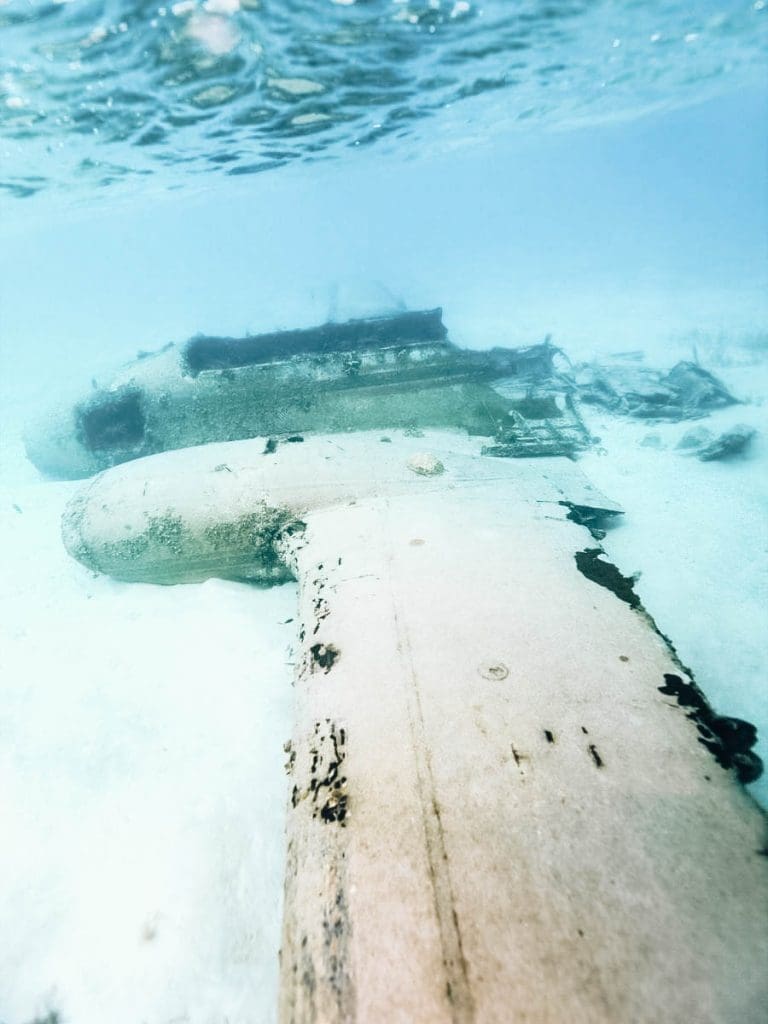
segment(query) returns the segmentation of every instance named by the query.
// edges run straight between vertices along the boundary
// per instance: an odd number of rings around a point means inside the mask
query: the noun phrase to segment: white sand
[[[0,817],[4,826],[0,853],[0,1019],[5,1024],[24,1024],[54,1009],[70,1024],[166,1024],[173,1022],[248,1024],[273,1020],[282,890],[284,779],[282,744],[290,734],[292,693],[288,646],[292,641],[295,592],[292,586],[267,591],[215,580],[194,587],[126,586],[91,574],[68,558],[58,536],[62,505],[78,484],[14,483],[9,471],[0,490],[3,571],[0,598],[2,716],[0,720]]]
[[[12,429],[5,429],[0,494],[3,572],[0,593],[0,765],[3,836],[0,854],[0,1022],[23,1024],[54,1009],[70,1024],[266,1024],[273,1019],[282,885],[284,781],[281,745],[291,732],[290,645],[294,635],[295,594],[292,586],[266,591],[219,581],[173,588],[121,584],[91,574],[67,558],[59,539],[60,509],[78,484],[41,483],[23,456]],[[592,481],[627,509],[625,520],[604,541],[608,553],[625,573],[642,571],[637,591],[719,712],[749,718],[762,728],[762,755],[768,754],[768,697],[763,681],[766,662],[766,503],[768,499],[768,405],[750,405],[726,411],[703,422],[716,431],[738,421],[754,423],[763,431],[748,458],[705,465],[671,448],[689,425],[652,426],[593,414],[589,423],[602,436],[605,453],[589,453],[581,463]],[[725,379],[741,394],[768,394],[765,370],[725,371]],[[648,432],[661,435],[664,451],[638,446]],[[768,804],[768,783],[753,787]]]

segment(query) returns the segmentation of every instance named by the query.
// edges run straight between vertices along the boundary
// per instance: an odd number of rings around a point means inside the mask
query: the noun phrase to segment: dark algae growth
[[[592,581],[609,590],[635,610],[641,607],[640,599],[634,591],[634,579],[623,575],[615,565],[605,560],[601,557],[604,553],[601,548],[592,548],[577,552],[575,556],[577,567],[582,574]]]
[[[614,564],[604,559],[602,548],[592,548],[577,552],[575,556],[577,568],[586,578],[609,590],[645,618],[654,630],[665,642],[674,660],[691,679],[687,682],[677,674],[665,674],[665,684],[658,688],[663,695],[675,697],[679,706],[687,711],[686,717],[695,723],[699,734],[698,740],[724,769],[733,769],[741,783],[746,784],[754,782],[762,775],[763,762],[752,749],[757,740],[757,728],[751,723],[737,718],[717,715],[693,679],[693,673],[681,663],[671,641],[658,628],[652,617],[647,613],[634,589],[635,580],[622,574]],[[596,764],[601,767],[602,762],[593,754]]]
[[[310,749],[309,785],[303,791],[297,784],[292,789],[291,804],[295,809],[304,798],[310,798],[313,806],[312,817],[326,824],[335,823],[344,828],[348,811],[347,779],[342,770],[346,756],[346,730],[327,719],[324,725],[316,721]],[[292,771],[295,758],[292,754],[290,763]]]
[[[739,719],[715,714],[702,692],[693,681],[686,682],[677,674],[665,674],[665,684],[659,687],[660,693],[675,697],[679,706],[687,711],[686,717],[695,723],[699,734],[699,742],[710,751],[721,766],[726,769],[734,768],[741,782],[746,784],[756,781],[762,773],[763,768],[762,761],[751,749],[757,741],[757,729],[752,723]]]

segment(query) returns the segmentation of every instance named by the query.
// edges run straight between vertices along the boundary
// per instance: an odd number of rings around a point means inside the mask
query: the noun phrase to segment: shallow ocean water
[[[5,188],[21,198],[51,187],[98,189],[160,174],[164,187],[177,187],[190,178],[249,174],[299,161],[312,162],[371,145],[401,155],[438,145],[451,149],[477,134],[504,131],[526,121],[559,125],[637,114],[657,106],[679,105],[760,72],[765,60],[766,22],[760,2],[744,3],[614,2],[506,3],[502,0],[393,0],[328,0],[320,5],[302,0],[184,0],[171,4],[59,0],[21,3],[10,0],[0,14],[5,45],[2,64]]]
[[[529,345],[550,334],[574,361],[636,348],[661,368],[696,355],[746,403],[703,422],[714,429],[745,421],[761,431],[746,455],[725,464],[684,461],[673,449],[686,424],[648,425],[591,412],[587,422],[602,443],[579,460],[588,477],[627,511],[603,545],[624,574],[638,573],[637,591],[719,712],[754,721],[766,759],[768,387],[768,141],[768,6],[763,3],[600,2],[211,0],[158,3],[6,2],[0,2],[0,517],[3,528],[0,763],[3,767],[0,941],[0,1022],[27,1024],[53,1013],[71,1024],[273,1021],[283,861],[284,741],[290,735],[294,588],[259,591],[223,581],[170,589],[95,578],[67,557],[59,538],[60,511],[77,484],[45,481],[24,455],[22,430],[35,413],[137,354],[201,333],[240,335],[398,309],[440,306],[452,341],[471,348]],[[767,805],[766,777],[750,788]]]

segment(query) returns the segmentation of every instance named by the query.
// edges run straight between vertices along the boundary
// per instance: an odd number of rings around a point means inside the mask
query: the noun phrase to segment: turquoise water
[[[462,0],[324,1],[186,0],[160,7],[153,3],[11,0],[1,10],[4,150],[3,188],[20,198],[47,189],[97,190],[159,177],[162,188],[187,186],[191,179],[250,174],[294,163],[348,157],[348,149],[371,147],[402,156],[513,130],[526,122],[554,127],[636,115],[662,107],[679,106],[738,84],[765,69],[766,20],[761,3],[583,2],[568,0],[553,3]]]
[[[143,844],[108,817],[121,802],[108,791],[90,803],[102,777],[145,789],[160,775],[169,806],[177,789],[194,799],[194,765],[139,754],[186,695],[178,679],[171,695],[133,694],[130,651],[108,652],[108,631],[151,606],[155,632],[136,632],[138,676],[153,672],[152,643],[165,631],[179,647],[213,615],[228,614],[229,671],[259,658],[277,675],[287,662],[267,626],[288,621],[293,599],[249,595],[246,615],[236,584],[213,583],[179,597],[68,576],[57,532],[65,485],[44,484],[25,456],[21,437],[27,421],[61,395],[88,392],[90,380],[145,351],[201,333],[236,336],[400,309],[441,307],[452,341],[470,348],[530,345],[550,334],[574,361],[635,349],[660,368],[696,355],[747,402],[715,426],[746,420],[760,431],[747,457],[721,466],[674,462],[677,425],[660,428],[660,450],[642,444],[651,427],[589,420],[604,445],[582,461],[592,480],[626,508],[625,523],[606,538],[606,549],[624,573],[639,573],[638,592],[720,713],[748,718],[760,728],[762,757],[768,753],[766,614],[768,478],[768,3],[756,2],[429,0],[182,0],[178,3],[0,0],[0,461],[4,522],[15,529],[31,507],[35,518],[22,536],[6,532],[8,647],[19,688],[8,699],[20,732],[0,729],[18,807],[36,807],[37,824],[17,828],[19,888],[11,890],[11,914],[31,917],[9,984],[0,970],[0,1022],[26,1024],[52,1005],[86,1007],[73,1021],[90,1024],[87,1008],[134,991],[144,962],[116,946],[135,974],[86,995],[65,989],[84,968],[65,953],[68,893],[89,891],[89,882],[36,859],[47,825],[46,793],[56,777],[58,828],[82,818],[97,850],[102,819],[110,821],[110,856],[125,842],[139,861]],[[206,794],[205,813],[235,830],[214,856],[225,897],[207,894],[185,927],[226,931],[226,908],[243,881],[233,848],[246,848],[256,824],[239,816],[254,774],[275,768],[264,752],[255,763],[245,760],[230,792],[224,775]],[[249,1020],[238,1000],[247,956],[226,946],[219,989],[199,996],[194,959],[159,961],[143,1009],[124,1007],[114,1024],[152,1019],[165,972],[210,1015],[165,1000],[163,1018],[208,1021],[226,1004],[232,1022]],[[247,727],[230,738],[223,710],[215,716],[213,754],[204,728],[210,709],[199,686],[172,740],[181,751],[187,738],[213,779],[227,742],[247,746]],[[290,730],[290,708],[264,710],[243,680],[224,703],[231,718],[245,699],[265,742]],[[98,603],[92,691],[67,678],[67,658],[82,669],[82,617]],[[144,831],[187,839],[198,821],[169,824],[159,797]],[[281,874],[279,843],[258,860],[259,900]],[[22,617],[38,606],[63,654],[49,649]],[[268,818],[277,835],[282,827],[282,776],[275,772]],[[83,961],[101,949],[96,910],[82,939]],[[58,680],[55,699],[26,697],[47,671]],[[176,892],[170,839],[167,873],[155,888]],[[203,886],[209,863],[197,853],[189,873]],[[132,923],[129,894],[113,916]],[[103,658],[123,686],[112,697]],[[139,822],[142,792],[124,802]],[[247,639],[250,615],[262,618],[257,639]],[[275,943],[275,921],[265,926],[265,948]],[[165,650],[162,670],[172,676],[174,658]],[[765,805],[768,779],[752,788]],[[178,906],[199,898],[180,888]],[[270,988],[258,973],[247,984]]]
[[[741,340],[766,328],[766,140],[768,17],[763,3],[650,3],[290,2],[211,0],[170,5],[10,2],[0,5],[0,184],[2,188],[4,345],[16,357],[42,332],[60,373],[86,351],[118,358],[201,331],[239,334],[280,325],[287,327],[393,304],[443,305],[454,340],[481,347],[489,342],[525,343],[551,332],[568,350],[663,345],[697,331]]]

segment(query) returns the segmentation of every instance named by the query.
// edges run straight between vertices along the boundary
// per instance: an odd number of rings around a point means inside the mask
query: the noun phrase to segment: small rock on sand
[[[442,462],[433,453],[416,453],[407,460],[408,468],[419,475],[428,476],[435,476],[444,472],[445,468]]]
[[[746,424],[738,424],[728,430],[698,452],[698,458],[702,461],[710,461],[726,459],[745,451],[758,431]]]

